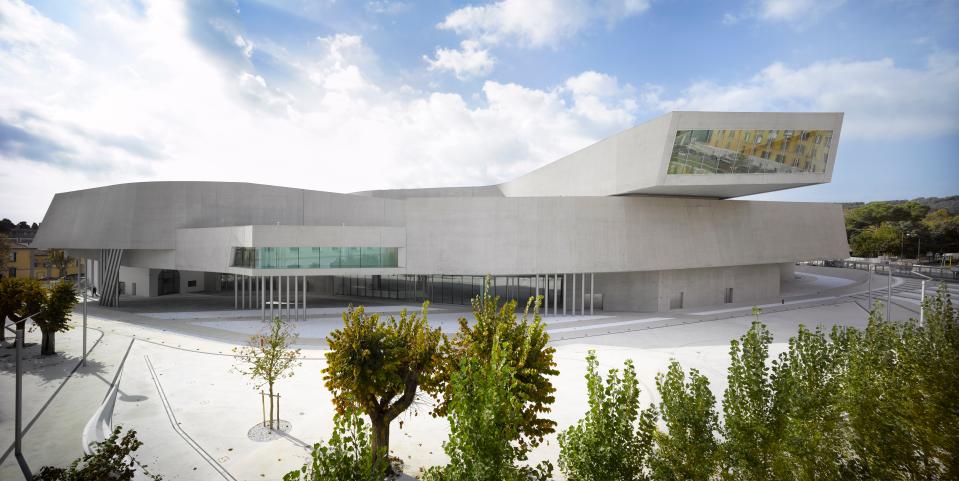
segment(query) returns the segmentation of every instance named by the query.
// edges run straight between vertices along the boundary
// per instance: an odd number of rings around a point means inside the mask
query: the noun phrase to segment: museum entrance
[[[180,279],[179,272],[175,270],[163,270],[159,272],[158,279],[158,296],[172,294],[176,294],[180,292]]]

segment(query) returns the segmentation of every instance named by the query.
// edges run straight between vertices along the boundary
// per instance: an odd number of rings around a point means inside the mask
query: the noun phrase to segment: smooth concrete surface
[[[28,359],[25,395],[29,430],[25,439],[26,458],[36,471],[43,464],[65,465],[81,453],[80,431],[102,400],[129,347],[113,422],[136,429],[144,444],[139,457],[167,479],[276,479],[301,464],[307,451],[303,447],[330,435],[332,406],[320,374],[324,361],[321,335],[341,322],[334,310],[299,324],[303,331],[304,362],[292,379],[280,381],[281,417],[294,425],[289,436],[262,444],[247,439],[246,431],[261,419],[259,396],[246,379],[232,370],[231,348],[243,342],[256,326],[247,321],[227,318],[158,320],[138,313],[90,306],[91,349],[89,365],[68,375],[76,364],[80,332],[76,329],[58,336],[58,348],[67,355],[38,360],[35,345]],[[707,375],[719,399],[725,386],[729,340],[741,336],[752,320],[750,303],[739,303],[653,315],[605,312],[592,316],[553,316],[546,318],[561,375],[554,379],[557,400],[550,415],[564,430],[585,412],[584,358],[588,349],[598,349],[601,371],[620,366],[626,358],[635,360],[643,391],[641,403],[657,402],[654,379],[672,358]],[[775,339],[771,354],[780,352],[799,324],[865,326],[866,319],[865,272],[800,266],[796,278],[783,286],[793,297],[765,300],[760,319],[770,327]],[[441,446],[448,432],[446,420],[428,417],[425,404],[418,404],[418,415],[405,414],[392,425],[391,448],[406,463],[407,471],[415,475],[420,468],[446,462]],[[918,317],[918,280],[893,278],[893,317]],[[194,298],[223,303],[228,296],[196,294],[142,301],[155,312],[160,303],[171,313]],[[469,314],[460,306],[440,306],[430,314],[430,322],[452,333],[458,317]],[[0,356],[0,392],[12,393],[13,382],[11,358]],[[555,462],[559,448],[553,435],[531,455],[531,463],[547,458]],[[4,439],[12,440],[12,402],[0,402],[0,426]],[[19,469],[9,453],[0,461],[0,479],[19,479]],[[873,278],[874,300],[887,293],[884,278]],[[380,304],[377,308],[386,313],[408,306]],[[28,340],[39,343],[39,332],[33,332]],[[951,292],[959,295],[959,285],[951,284]],[[3,347],[0,355],[13,351]]]
[[[690,196],[730,198],[827,182],[831,180],[834,162],[828,162],[826,171],[822,173],[696,175],[668,175],[667,170],[677,130],[725,129],[772,130],[829,130],[834,133],[828,159],[835,159],[843,117],[843,113],[768,113],[746,112],[672,112],[612,136],[500,186],[505,196],[605,196],[630,194]]]

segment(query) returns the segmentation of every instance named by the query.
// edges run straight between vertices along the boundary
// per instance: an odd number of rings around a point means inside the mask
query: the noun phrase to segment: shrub
[[[652,448],[655,425],[655,411],[651,408],[639,411],[639,389],[635,368],[631,360],[627,360],[621,376],[617,369],[612,369],[608,372],[604,386],[602,377],[598,372],[598,360],[593,350],[587,356],[587,368],[588,410],[582,419],[559,435],[560,450],[559,468],[571,481],[628,480],[645,480],[645,467]]]
[[[502,344],[494,342],[488,362],[475,358],[465,358],[461,360],[460,369],[453,374],[450,383],[450,395],[447,415],[450,426],[449,440],[444,443],[444,450],[451,460],[447,466],[430,468],[423,476],[426,481],[522,481],[534,479],[546,480],[552,475],[552,465],[546,462],[534,467],[517,465],[526,459],[525,450],[515,442],[524,413],[523,402],[516,392],[514,368],[510,365]]]
[[[675,481],[704,481],[713,479],[718,471],[720,456],[720,443],[716,435],[720,428],[716,408],[716,401],[710,389],[708,379],[695,369],[690,369],[688,381],[679,363],[674,360],[670,364],[666,373],[657,375],[656,383],[661,399],[659,411],[666,428],[655,432],[656,447],[649,461],[653,479]]]
[[[74,461],[66,468],[57,468],[45,465],[34,477],[34,481],[98,481],[102,480],[123,481],[133,481],[138,466],[146,477],[157,481],[162,480],[161,476],[151,474],[146,470],[147,466],[139,463],[133,458],[132,453],[138,450],[143,443],[137,439],[135,430],[130,430],[121,438],[121,426],[116,426],[108,438],[94,447],[94,453],[86,455]]]
[[[360,481],[383,480],[386,467],[383,457],[374,457],[370,445],[370,429],[356,410],[350,410],[342,414],[335,415],[332,435],[326,444],[315,443],[311,452],[311,461],[303,465],[300,469],[288,473],[283,477],[284,481]]]

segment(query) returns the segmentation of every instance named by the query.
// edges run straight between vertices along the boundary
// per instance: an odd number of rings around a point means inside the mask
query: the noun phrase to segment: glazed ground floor
[[[471,299],[488,290],[492,295],[507,299],[516,299],[522,306],[530,297],[541,296],[541,311],[547,314],[588,314],[598,311],[660,312],[704,306],[739,303],[774,298],[780,295],[781,282],[794,275],[794,263],[756,265],[616,273],[591,272],[567,273],[550,273],[490,276],[487,284],[485,275],[417,275],[395,274],[317,275],[250,275],[119,266],[117,289],[120,296],[151,297],[198,292],[216,292],[233,297],[234,309],[261,309],[264,316],[278,315],[300,318],[306,311],[313,296],[338,296],[416,302],[428,300],[432,303],[468,305]]]

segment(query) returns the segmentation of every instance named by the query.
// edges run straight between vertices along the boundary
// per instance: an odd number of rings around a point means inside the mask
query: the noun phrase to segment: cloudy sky
[[[0,217],[39,222],[54,193],[114,183],[153,180],[245,181],[341,192],[379,188],[493,184],[510,179],[618,131],[673,110],[786,111],[844,111],[846,116],[832,184],[759,196],[763,199],[849,201],[959,194],[959,2],[952,0],[751,0],[739,1],[631,0],[506,0],[486,2],[360,0],[160,1],[42,1],[0,0]]]

